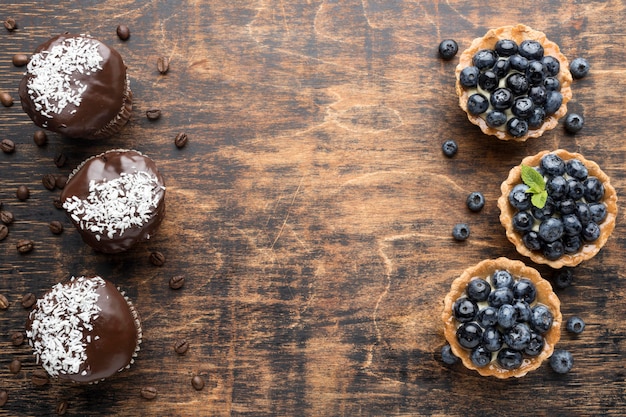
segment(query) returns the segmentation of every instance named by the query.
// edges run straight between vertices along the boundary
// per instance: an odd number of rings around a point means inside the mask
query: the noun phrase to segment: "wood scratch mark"
[[[291,211],[304,179],[304,177],[301,177],[300,181],[297,188],[294,193],[286,214],[280,229],[269,249],[273,250],[275,245],[281,236],[288,221]]]

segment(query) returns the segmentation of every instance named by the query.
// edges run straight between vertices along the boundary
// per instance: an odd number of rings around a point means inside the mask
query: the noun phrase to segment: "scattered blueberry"
[[[459,241],[463,241],[467,239],[468,238],[470,234],[470,230],[469,226],[465,223],[458,223],[460,224],[456,224],[453,228],[452,234],[455,240]]]
[[[445,141],[444,141],[442,145],[442,149],[443,153],[445,156],[450,158],[454,156],[457,152],[458,151],[458,147],[457,142],[451,139],[449,139]]]
[[[564,122],[564,126],[567,132],[572,133],[576,133],[580,131],[583,127],[584,123],[584,119],[581,115],[574,113],[569,113],[566,117]]]
[[[560,374],[566,374],[572,369],[573,365],[573,358],[570,352],[562,349],[555,349],[550,359],[550,365],[554,371]]]
[[[438,48],[439,54],[443,59],[448,60],[452,59],[457,54],[458,50],[458,46],[457,42],[451,39],[446,39],[440,43]]]
[[[572,75],[575,79],[580,79],[585,77],[589,72],[590,68],[589,64],[585,58],[578,57],[573,60],[570,64],[570,71]]]
[[[578,334],[582,333],[585,327],[585,323],[581,318],[576,316],[572,316],[567,320],[566,325],[566,330],[571,333]]]
[[[459,360],[459,358],[453,353],[450,345],[448,344],[447,344],[442,347],[441,351],[442,361],[448,365],[452,365],[456,364]]]
[[[565,268],[560,270],[555,271],[553,277],[553,281],[556,287],[560,289],[566,288],[572,285],[573,281],[573,274],[571,268]]]
[[[466,202],[467,206],[471,211],[476,212],[480,211],[484,206],[485,204],[485,199],[482,193],[480,192],[473,192],[468,195]]]

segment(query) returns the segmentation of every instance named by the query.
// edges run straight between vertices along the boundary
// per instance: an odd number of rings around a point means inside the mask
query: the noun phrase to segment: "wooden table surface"
[[[516,6],[458,1],[207,1],[84,0],[59,2],[15,1],[0,7],[0,18],[14,17],[19,28],[11,33],[0,26],[0,89],[15,97],[13,107],[0,107],[0,136],[16,142],[15,154],[0,154],[0,202],[16,216],[8,237],[0,243],[0,291],[11,303],[0,315],[0,388],[9,394],[0,416],[54,416],[57,403],[68,401],[67,415],[179,416],[418,416],[518,415],[555,416],[626,415],[626,304],[624,297],[625,210],[621,209],[613,235],[598,256],[574,269],[575,285],[559,292],[564,318],[578,314],[588,325],[579,337],[563,334],[558,347],[572,351],[576,363],[570,374],[556,375],[547,364],[522,379],[498,380],[442,363],[439,352],[444,343],[440,313],[444,296],[456,276],[479,260],[504,256],[525,261],[550,279],[554,272],[518,255],[503,233],[496,204],[500,184],[523,157],[547,149],[578,151],[601,165],[621,195],[625,195],[624,82],[626,8],[621,1],[527,1]],[[581,55],[593,65],[589,77],[574,82],[571,109],[587,119],[580,134],[567,134],[561,126],[527,143],[506,143],[483,135],[460,111],[454,89],[454,70],[458,57],[447,63],[436,56],[440,40],[453,37],[463,49],[490,28],[522,22],[547,34],[570,60]],[[84,386],[55,381],[38,388],[29,378],[37,366],[27,344],[12,346],[11,334],[23,330],[28,311],[19,304],[25,293],[40,295],[57,282],[84,274],[100,274],[126,291],[143,317],[144,343],[133,368],[96,385]],[[52,133],[43,148],[33,144],[36,128],[21,109],[17,89],[24,69],[11,64],[13,54],[28,53],[51,36],[67,31],[90,34],[119,50],[127,64],[135,97],[132,119],[121,134],[99,143],[71,140]],[[85,246],[62,212],[52,204],[59,193],[42,187],[44,174],[67,175],[81,160],[111,148],[135,148],[153,157],[167,180],[167,216],[155,238],[121,255],[102,255]],[[470,213],[464,202],[471,191],[482,191],[488,203],[480,213]],[[456,222],[469,222],[472,236],[464,243],[454,242],[450,232]],[[451,137],[459,142],[458,156],[448,159],[441,152],[441,143]],[[15,250],[18,239],[33,239],[36,248],[24,256]],[[183,289],[170,290],[168,278],[180,274],[187,278]],[[169,57],[170,71],[162,76],[155,67],[158,56]],[[115,35],[117,24],[128,24],[132,37],[124,42]],[[166,265],[155,267],[148,260],[152,250],[166,255]],[[51,220],[63,221],[66,230],[58,237],[47,229]],[[187,354],[178,356],[172,347],[179,338],[190,342]],[[178,150],[172,141],[179,132],[188,133],[189,145]],[[143,386],[156,387],[159,396],[150,401],[139,396]],[[161,120],[149,122],[144,113],[151,108],[162,109]],[[207,384],[199,392],[190,385],[193,375],[201,375]],[[29,186],[31,199],[17,201],[17,186]],[[20,373],[10,373],[7,365],[16,358],[23,362]],[[62,153],[68,162],[58,169],[53,160]]]

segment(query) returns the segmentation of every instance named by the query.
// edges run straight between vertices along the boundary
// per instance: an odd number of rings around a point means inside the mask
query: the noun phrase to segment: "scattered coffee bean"
[[[8,211],[0,211],[0,221],[6,225],[9,225],[13,223],[14,221],[14,216],[12,212]]]
[[[31,375],[31,379],[32,383],[38,386],[42,386],[47,384],[49,382],[49,378],[47,373],[45,370],[41,369],[36,369],[38,370],[33,371]]]
[[[55,187],[59,189],[63,189],[67,183],[68,177],[64,175],[57,175],[55,178]]]
[[[24,185],[19,185],[16,191],[16,196],[18,200],[23,201],[27,200],[30,196],[30,191],[28,187]]]
[[[171,277],[169,281],[169,287],[174,290],[182,288],[185,282],[185,276],[183,275],[177,275],[172,277]]]
[[[187,340],[183,339],[181,339],[175,343],[174,348],[175,352],[180,355],[184,355],[187,351],[189,347],[189,344]]]
[[[14,54],[12,58],[12,61],[13,65],[17,67],[21,67],[27,65],[30,60],[28,55],[24,54]]]
[[[56,208],[60,210],[61,209],[63,209],[63,202],[59,199],[61,198],[56,198],[53,200],[53,204],[55,207]]]
[[[9,306],[9,302],[7,298],[2,294],[0,294],[0,310],[6,310]]]
[[[161,116],[161,110],[157,109],[150,109],[146,111],[146,117],[150,120],[154,121],[159,119]]]
[[[9,367],[9,372],[13,373],[11,374],[16,374],[20,372],[22,365],[20,360],[18,359],[14,359],[10,362]]]
[[[43,146],[47,144],[47,140],[48,140],[46,132],[42,130],[38,130],[33,134],[33,138],[34,142],[37,146]]]
[[[59,153],[54,159],[54,161],[55,165],[59,168],[63,167],[65,165],[67,161],[67,157],[63,153]]]
[[[166,56],[162,56],[157,59],[157,67],[158,71],[162,74],[166,74],[169,70],[169,60]]]
[[[188,135],[185,133],[180,132],[182,133],[177,134],[174,140],[175,146],[180,149],[186,146],[188,141]]]
[[[22,239],[17,242],[16,247],[19,253],[24,254],[28,253],[32,251],[34,247],[34,243],[32,240]]]
[[[55,189],[56,187],[56,178],[54,175],[50,174],[45,174],[42,178],[42,183],[45,188],[51,191]]]
[[[149,258],[151,263],[156,266],[163,266],[165,262],[166,259],[164,254],[158,251],[155,251],[151,253]]]
[[[8,17],[4,22],[4,26],[7,30],[11,32],[17,28],[17,24],[15,19],[12,17]]]
[[[23,332],[14,332],[13,334],[12,332],[11,338],[13,346],[20,346],[24,343],[25,337]]]
[[[0,143],[0,149],[5,153],[9,154],[14,152],[15,150],[15,144],[12,140],[8,139],[3,139]]]
[[[59,402],[56,407],[55,410],[57,415],[65,415],[67,412],[69,407],[69,403],[67,401],[63,400],[64,401]]]
[[[197,375],[195,375],[192,379],[191,383],[194,389],[198,390],[198,391],[203,389],[205,385],[205,381],[204,380],[201,376]]]
[[[54,220],[56,221],[51,221],[49,224],[49,228],[52,234],[58,235],[62,233],[64,229],[63,225],[60,221]]]
[[[6,403],[8,399],[8,395],[7,391],[3,390],[0,390],[0,407],[3,407]]]
[[[26,293],[22,298],[21,302],[22,306],[26,309],[30,309],[36,302],[36,296],[32,293]]]
[[[118,25],[116,31],[118,37],[122,40],[128,40],[130,37],[130,30],[128,26],[124,25]]]
[[[158,394],[156,388],[149,386],[150,387],[145,387],[141,389],[140,393],[143,398],[148,400],[152,400],[156,398]]]
[[[1,92],[0,93],[0,102],[3,106],[7,107],[11,107],[13,105],[14,101],[12,96],[7,92],[3,92],[5,91]]]
[[[0,224],[0,241],[4,240],[8,235],[9,231],[8,227],[4,224]]]

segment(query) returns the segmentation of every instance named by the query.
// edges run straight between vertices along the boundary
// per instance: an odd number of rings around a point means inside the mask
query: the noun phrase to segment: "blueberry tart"
[[[553,268],[572,267],[595,256],[604,245],[614,229],[617,212],[617,194],[608,177],[595,162],[586,159],[581,155],[560,149],[552,152],[546,151],[523,159],[521,165],[512,168],[507,179],[501,185],[501,195],[498,200],[501,224],[505,227],[507,238],[515,245],[518,252],[539,264],[547,264]]]
[[[467,269],[453,281],[450,292],[445,297],[442,317],[444,324],[444,334],[454,354],[460,358],[465,367],[477,371],[480,375],[500,378],[521,377],[538,368],[544,360],[550,357],[559,338],[562,319],[559,300],[548,281],[544,280],[536,270],[519,261],[501,257],[483,261]]]
[[[571,85],[572,79],[567,58],[561,53],[558,45],[548,40],[545,34],[522,24],[506,26],[488,31],[486,35],[473,41],[468,49],[461,54],[456,69],[456,91],[459,97],[459,105],[466,113],[471,123],[478,125],[485,134],[493,135],[502,140],[525,141],[529,138],[541,136],[545,131],[553,129],[557,124],[559,119],[567,113],[567,104],[572,96]]]

